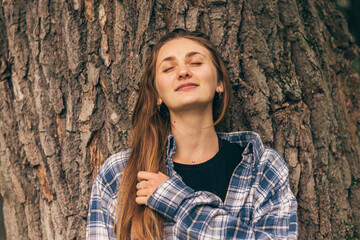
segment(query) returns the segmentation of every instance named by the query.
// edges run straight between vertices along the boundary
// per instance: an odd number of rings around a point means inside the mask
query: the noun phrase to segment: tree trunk
[[[347,24],[333,2],[322,0],[263,0],[151,1],[77,0],[63,1],[33,0],[0,0],[0,188],[4,201],[3,209],[7,239],[84,239],[88,206],[92,183],[99,167],[110,154],[128,147],[130,134],[130,115],[138,94],[140,77],[153,44],[166,32],[178,27],[205,32],[219,49],[228,67],[234,92],[229,130],[253,130],[261,135],[266,145],[273,147],[285,157],[290,171],[291,187],[298,200],[300,231],[300,239],[346,239],[359,238],[360,220],[360,76],[351,69],[351,63],[360,53],[347,29]]]

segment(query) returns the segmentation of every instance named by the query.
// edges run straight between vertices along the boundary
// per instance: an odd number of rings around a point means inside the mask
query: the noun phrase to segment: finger
[[[148,197],[137,197],[135,200],[137,204],[142,205],[146,204]]]
[[[149,195],[149,191],[144,189],[145,190],[138,190],[136,193],[137,196],[139,197],[144,196],[142,197],[147,196]]]
[[[141,180],[141,181],[137,183],[136,188],[139,189],[145,189],[147,185],[147,181],[145,180]]]
[[[157,173],[163,177],[169,177],[163,173],[159,171],[159,172]]]
[[[156,175],[156,173],[149,172],[145,171],[139,171],[137,175],[137,177],[139,181],[144,180],[148,180]]]

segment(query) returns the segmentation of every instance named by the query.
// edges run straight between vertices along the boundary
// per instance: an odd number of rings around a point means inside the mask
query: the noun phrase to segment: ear
[[[224,85],[222,81],[219,81],[217,87],[216,88],[216,92],[222,92],[220,93],[224,92]]]

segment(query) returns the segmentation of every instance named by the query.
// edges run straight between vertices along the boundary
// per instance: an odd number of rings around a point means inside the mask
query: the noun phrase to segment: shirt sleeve
[[[117,239],[114,235],[114,220],[110,212],[110,205],[111,195],[108,189],[105,184],[101,174],[98,174],[93,184],[91,196],[87,221],[86,232],[86,240],[100,240],[98,239],[106,240],[108,239],[115,240]]]
[[[297,215],[297,202],[290,189],[288,175],[288,171],[285,163],[279,154],[273,150],[263,154],[253,181],[248,198],[243,207],[250,208],[250,212],[252,212],[250,221],[244,221],[241,216],[234,216],[230,214],[223,208],[221,200],[214,194],[207,192],[196,192],[189,187],[185,185],[180,176],[176,174],[172,176],[155,191],[149,198],[147,202],[148,206],[159,213],[166,218],[175,222],[177,234],[182,239],[297,239],[298,230]]]

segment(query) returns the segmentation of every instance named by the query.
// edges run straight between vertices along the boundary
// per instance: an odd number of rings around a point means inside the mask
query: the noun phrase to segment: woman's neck
[[[189,116],[181,115],[177,115],[171,114],[171,125],[172,133],[175,139],[176,145],[176,153],[172,157],[174,162],[185,164],[198,164],[206,161],[210,159],[217,153],[219,149],[218,138],[213,125],[212,113],[210,117],[208,114],[203,115],[199,114]]]

